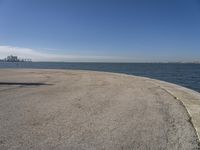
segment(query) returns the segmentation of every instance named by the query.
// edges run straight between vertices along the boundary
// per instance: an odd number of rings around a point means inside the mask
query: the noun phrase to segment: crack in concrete
[[[187,113],[189,118],[188,121],[192,126],[194,129],[196,135],[198,139],[198,142],[197,140],[199,147],[198,149],[200,150],[200,135],[199,135],[195,126],[195,125],[192,120],[192,116],[189,112],[187,108],[184,104],[182,100],[173,94],[171,93],[173,92],[171,92],[163,87],[162,88],[159,84],[158,87],[166,92],[175,99],[178,100],[179,104],[183,107],[185,108],[183,109],[185,109]]]

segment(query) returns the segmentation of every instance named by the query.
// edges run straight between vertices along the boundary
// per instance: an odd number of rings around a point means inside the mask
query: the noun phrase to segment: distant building
[[[0,62],[31,62],[31,59],[19,59],[18,56],[17,56],[10,55],[9,57],[8,55],[5,59],[1,59]]]
[[[7,56],[6,61],[9,62],[19,62],[20,61],[17,56],[9,55],[11,56]]]

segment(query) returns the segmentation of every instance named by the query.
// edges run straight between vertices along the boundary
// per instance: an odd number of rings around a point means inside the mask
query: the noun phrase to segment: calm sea
[[[190,64],[168,63],[75,63],[53,62],[35,62],[13,63],[5,63],[0,62],[0,68],[29,68],[50,69],[78,69],[85,70],[104,71],[108,72],[125,73],[125,74],[141,76],[148,77],[165,81],[177,84],[197,91],[200,92],[200,64]]]

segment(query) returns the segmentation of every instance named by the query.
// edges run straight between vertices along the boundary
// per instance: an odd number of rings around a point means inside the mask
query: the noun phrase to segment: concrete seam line
[[[190,120],[188,120],[193,127],[195,132],[197,136],[199,145],[200,145],[200,134],[197,129],[197,125],[195,124],[193,120],[195,119],[193,118],[191,113],[190,113],[188,109],[181,98],[179,98],[173,94],[174,93],[169,90],[163,87],[159,84],[158,83],[150,82],[156,85],[166,92],[170,95],[175,99],[179,101],[180,103],[185,109],[188,115],[189,119]]]

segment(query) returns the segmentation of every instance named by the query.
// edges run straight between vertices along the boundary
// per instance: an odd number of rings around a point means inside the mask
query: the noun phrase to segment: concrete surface
[[[199,133],[199,120],[200,98],[199,93],[193,91],[179,86],[156,80],[146,78],[110,73],[92,72],[88,71],[56,70],[44,70],[0,69],[0,150],[8,150],[79,150],[133,150],[194,150],[199,149],[197,133]]]

